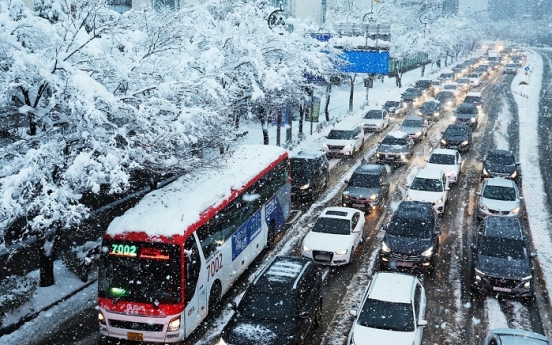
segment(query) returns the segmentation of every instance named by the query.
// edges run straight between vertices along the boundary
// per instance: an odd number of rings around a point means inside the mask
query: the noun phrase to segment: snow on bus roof
[[[227,200],[233,191],[239,191],[262,171],[284,154],[286,150],[277,146],[255,145],[244,145],[238,147],[233,153],[222,156],[220,169],[199,170],[181,177],[163,188],[150,192],[135,206],[127,211],[121,216],[115,218],[108,227],[105,235],[114,236],[127,232],[145,233],[148,237],[182,235],[186,229],[200,220],[201,214],[211,207],[217,207]]]

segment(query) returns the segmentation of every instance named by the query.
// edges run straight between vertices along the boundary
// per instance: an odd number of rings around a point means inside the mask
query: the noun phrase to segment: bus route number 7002
[[[223,268],[223,255],[221,252],[217,257],[212,260],[207,266],[208,280],[210,280],[210,278],[215,276],[218,272],[220,270]]]

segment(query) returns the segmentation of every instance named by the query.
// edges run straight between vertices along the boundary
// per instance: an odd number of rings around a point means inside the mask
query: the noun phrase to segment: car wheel
[[[355,250],[355,247],[351,247],[351,250],[348,264],[351,264],[353,262],[353,258]]]
[[[322,296],[319,301],[319,305],[316,311],[315,312],[314,323],[314,327],[316,328],[320,327],[322,318],[321,314],[322,312],[322,302],[323,304]]]
[[[359,151],[363,149],[365,144],[365,142],[363,138],[361,144],[361,145],[359,149]]]

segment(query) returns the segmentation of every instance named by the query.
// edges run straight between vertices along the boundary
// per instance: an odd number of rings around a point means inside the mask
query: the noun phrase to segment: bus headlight
[[[174,318],[169,322],[167,331],[170,332],[174,332],[179,330],[181,325],[181,317],[179,316],[175,318]]]
[[[104,316],[102,312],[100,312],[102,311],[98,312],[98,320],[100,324],[106,325],[106,321]]]

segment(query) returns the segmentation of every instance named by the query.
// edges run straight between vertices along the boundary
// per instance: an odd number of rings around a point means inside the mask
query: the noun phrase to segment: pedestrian
[[[400,78],[397,72],[395,79],[396,79],[396,86],[399,87]]]
[[[401,78],[399,74],[397,74],[397,86],[400,88],[402,88],[402,83]]]
[[[437,68],[441,68],[441,63],[440,59],[437,59],[436,63],[437,67]]]

